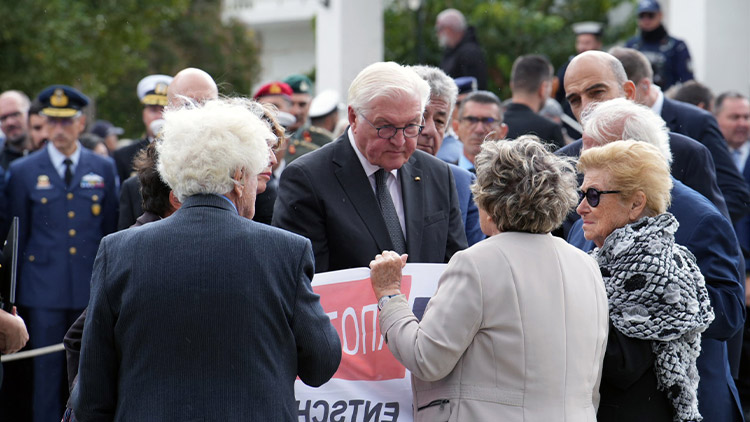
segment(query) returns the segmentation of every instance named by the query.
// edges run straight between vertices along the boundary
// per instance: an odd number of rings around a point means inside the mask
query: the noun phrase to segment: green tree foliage
[[[103,118],[125,128],[127,137],[139,137],[143,131],[140,108],[136,94],[136,85],[141,78],[151,73],[173,74],[187,66],[201,67],[215,77],[223,93],[248,92],[258,71],[257,48],[253,34],[236,22],[222,23],[220,19],[221,0],[25,0],[21,2],[0,2],[0,16],[4,17],[0,30],[0,90],[19,89],[32,96],[48,85],[58,83],[69,84],[81,90],[95,101],[97,118]]]
[[[475,27],[479,41],[486,53],[489,70],[489,88],[506,98],[510,95],[508,84],[513,61],[520,55],[533,53],[546,55],[556,68],[565,63],[570,55],[575,54],[575,37],[571,29],[572,23],[589,20],[607,23],[607,11],[628,0],[475,0],[422,0],[422,7],[417,12],[406,7],[406,1],[394,1],[386,11],[384,18],[385,24],[385,59],[414,65],[420,62],[435,65],[439,64],[442,53],[437,43],[434,27],[437,14],[447,8],[456,8],[466,15],[468,24]],[[634,32],[634,21],[625,25],[606,27],[603,39],[606,46]],[[420,49],[419,40],[423,43]]]

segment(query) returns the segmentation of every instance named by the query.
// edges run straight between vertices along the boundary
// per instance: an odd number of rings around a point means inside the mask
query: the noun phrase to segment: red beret
[[[256,91],[252,99],[257,99],[261,97],[275,95],[282,95],[288,97],[290,100],[293,93],[291,87],[287,83],[276,81],[265,84]]]

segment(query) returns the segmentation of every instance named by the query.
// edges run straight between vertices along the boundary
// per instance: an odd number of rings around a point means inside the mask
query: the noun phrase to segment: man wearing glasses
[[[88,98],[74,88],[57,84],[44,90],[38,96],[46,122],[49,139],[47,146],[10,165],[6,195],[10,204],[10,216],[19,216],[19,277],[17,299],[20,312],[26,320],[32,349],[61,343],[68,328],[87,305],[89,298],[89,286],[93,264],[101,238],[115,230],[118,201],[115,168],[110,160],[96,155],[82,147],[78,139],[85,127],[85,117],[81,112],[88,103]],[[33,358],[34,373],[32,406],[34,421],[58,420],[64,407],[64,399],[67,395],[67,383],[65,377],[65,357],[61,352]]]
[[[491,92],[479,90],[470,94],[464,99],[459,108],[458,117],[452,124],[456,133],[463,144],[463,154],[459,157],[458,166],[475,173],[474,160],[479,153],[483,142],[489,136],[493,139],[504,139],[508,131],[508,127],[503,122],[503,115],[499,98]]]
[[[7,170],[11,162],[21,157],[25,154],[27,147],[28,125],[28,113],[30,105],[30,100],[23,92],[13,90],[3,92],[0,96],[0,128],[6,136],[5,144],[0,155],[0,168]]]
[[[315,256],[315,272],[322,272],[355,267],[367,267],[374,256],[387,249],[409,254],[409,262],[446,263],[454,253],[467,247],[453,176],[447,164],[421,151],[416,151],[417,138],[423,127],[423,114],[430,92],[429,85],[412,70],[392,62],[371,64],[358,74],[349,88],[348,118],[350,125],[346,133],[335,141],[290,163],[281,176],[278,197],[274,210],[273,224],[311,239]]]
[[[638,7],[638,25],[641,33],[627,41],[625,46],[641,51],[649,60],[653,69],[653,82],[665,91],[674,84],[694,79],[692,70],[690,53],[687,46],[683,41],[670,36],[662,24],[662,14],[658,0],[640,0]]]

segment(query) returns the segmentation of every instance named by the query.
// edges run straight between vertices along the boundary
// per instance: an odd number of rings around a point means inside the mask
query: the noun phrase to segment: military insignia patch
[[[37,179],[36,189],[40,190],[44,190],[51,189],[52,187],[49,177],[46,175],[39,175]]]
[[[82,188],[105,188],[104,178],[98,174],[92,173],[84,175],[81,181],[80,186]]]
[[[63,90],[58,88],[54,92],[54,93],[50,98],[50,105],[60,108],[67,107],[69,102],[69,98],[65,94]]]

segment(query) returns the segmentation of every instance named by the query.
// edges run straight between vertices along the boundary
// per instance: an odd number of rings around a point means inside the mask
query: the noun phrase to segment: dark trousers
[[[63,415],[68,394],[66,362],[64,351],[33,357],[33,393],[32,397],[33,417],[33,422],[42,422],[59,421]],[[35,349],[61,343],[68,329],[83,310],[65,310],[30,308],[25,319],[29,333],[29,341]]]

